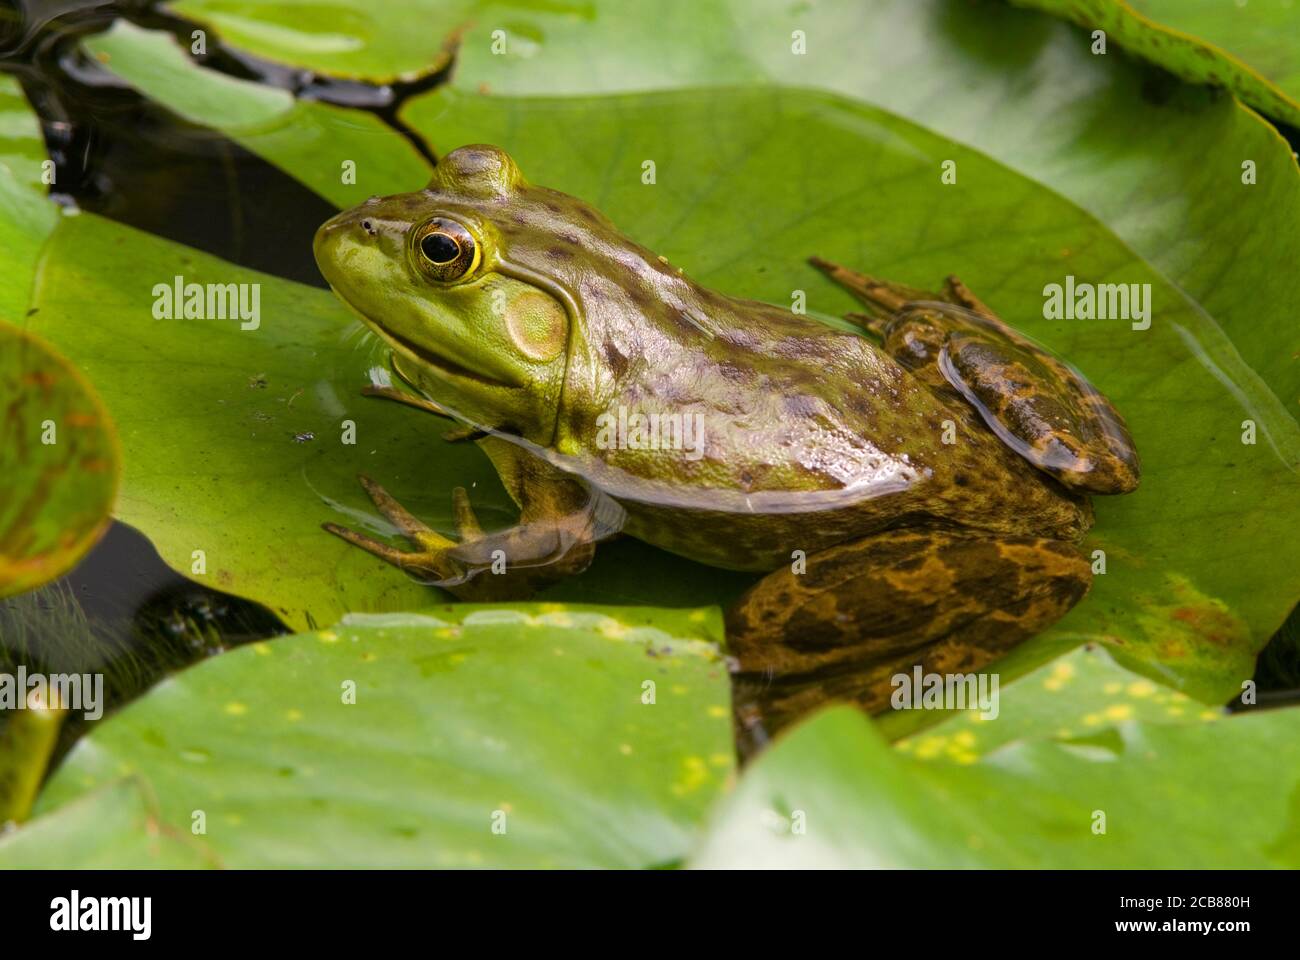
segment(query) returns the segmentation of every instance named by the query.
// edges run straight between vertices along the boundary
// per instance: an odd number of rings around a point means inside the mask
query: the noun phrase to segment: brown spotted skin
[[[831,328],[804,314],[710,290],[623,233],[604,215],[580,199],[528,182],[504,150],[475,144],[447,154],[424,190],[371,200],[323,224],[315,240],[316,259],[331,286],[393,350],[393,367],[435,409],[448,411],[478,438],[522,512],[517,527],[484,533],[461,490],[454,497],[459,539],[446,538],[411,517],[374,481],[363,480],[374,501],[414,546],[406,552],[330,523],[329,531],[466,599],[514,599],[587,566],[598,541],[622,532],[702,564],[766,574],[730,615],[730,637],[748,677],[764,678],[775,724],[827,693],[878,707],[882,674],[908,658],[949,665],[982,664],[1062,614],[1087,588],[1087,571],[1075,548],[1093,521],[1088,493],[1122,493],[1137,482],[1137,458],[1119,415],[1079,374],[1007,326],[954,279],[940,296],[891,284],[819,260],[814,263],[857,294],[874,312],[859,321],[875,338]],[[622,410],[700,425],[693,450],[601,442],[601,425]],[[467,271],[451,280],[419,258],[429,229],[447,221],[477,245],[473,256],[460,249]],[[808,573],[799,578],[786,572],[794,550],[808,556]],[[507,556],[506,575],[488,573],[496,550]]]
[[[806,572],[797,575],[788,567],[770,574],[733,605],[727,616],[727,636],[740,666],[734,698],[746,747],[754,747],[809,710],[830,700],[850,701],[873,713],[888,707],[892,677],[919,665],[927,673],[972,673],[980,670],[1064,615],[1088,591],[1090,567],[1073,544],[1038,538],[991,538],[943,530],[895,531],[836,547],[808,559]]]

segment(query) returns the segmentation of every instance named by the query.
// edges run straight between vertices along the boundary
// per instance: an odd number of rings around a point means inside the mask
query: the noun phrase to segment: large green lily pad
[[[1064,17],[1090,30],[1104,30],[1108,40],[1189,80],[1223,86],[1267,116],[1300,127],[1300,8],[1290,0],[1259,0],[1233,3],[1226,0],[1011,0],[1018,5],[1037,8]]]
[[[722,626],[717,612],[533,605],[488,608],[457,604],[414,614],[351,617],[333,628],[239,648],[174,676],[90,732],[72,751],[41,794],[33,827],[56,821],[85,794],[128,775],[137,779],[155,799],[156,830],[186,836],[226,867],[372,867],[491,866],[642,867],[677,862],[689,852],[697,827],[733,769],[728,675],[718,649]],[[49,866],[80,865],[78,851],[57,851]]]
[[[1107,551],[1107,568],[1090,599],[1035,644],[1026,668],[1084,640],[1101,640],[1159,677],[1210,701],[1229,698],[1252,669],[1253,656],[1300,596],[1300,566],[1281,562],[1260,570],[1252,561],[1264,543],[1276,556],[1294,553],[1280,518],[1296,516],[1300,429],[1266,381],[1242,361],[1247,351],[1276,365],[1276,349],[1295,335],[1282,307],[1218,318],[1169,279],[1168,266],[1134,254],[1131,219],[1116,214],[1114,226],[1062,198],[1052,186],[997,163],[964,145],[879,110],[822,93],[773,89],[670,93],[602,98],[514,98],[444,89],[412,101],[404,116],[441,150],[472,141],[497,142],[510,149],[529,178],[595,201],[632,235],[718,290],[780,302],[804,288],[816,310],[833,314],[852,305],[802,262],[812,251],[922,286],[956,271],[1000,312],[1083,368],[1115,401],[1132,427],[1144,460],[1145,480],[1137,495],[1098,502],[1099,522],[1086,549]],[[1153,307],[1151,329],[1134,331],[1128,321],[1045,320],[1043,288],[1070,275],[1087,282],[1150,283]],[[1279,209],[1260,206],[1267,197],[1289,209],[1300,201],[1288,158],[1266,152],[1260,162],[1292,179],[1255,194],[1241,184],[1231,212],[1194,246],[1274,219]],[[163,100],[184,103],[180,90],[209,83],[207,72],[177,60],[164,85],[156,72],[129,77]],[[120,66],[124,46],[171,42],[142,32],[119,32],[95,42]],[[1076,163],[1081,179],[1124,185],[1112,159],[1089,168],[1083,151]],[[294,172],[293,159],[236,123],[243,143]],[[1231,261],[1220,281],[1242,287],[1250,278]],[[941,184],[941,163],[957,162],[958,184]],[[658,168],[655,185],[641,183],[642,163],[651,158]],[[1242,444],[1242,422],[1256,421],[1259,443]],[[1070,29],[1036,17],[1051,33]],[[1279,384],[1294,376],[1289,368],[1276,370]],[[277,514],[288,517],[297,509],[277,504]],[[264,590],[259,577],[242,589]],[[398,488],[401,497],[429,492]]]
[[[1300,710],[1276,710],[1198,724],[1122,723],[1107,738],[1017,741],[980,759],[970,752],[939,760],[913,759],[893,749],[860,713],[838,706],[800,725],[755,761],[715,815],[712,830],[693,862],[698,867],[1117,868],[1294,868],[1300,864],[1300,769],[1275,761],[1300,736]]]

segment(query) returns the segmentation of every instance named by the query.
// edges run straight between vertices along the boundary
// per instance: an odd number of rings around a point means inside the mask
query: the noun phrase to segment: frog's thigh
[[[938,360],[941,373],[980,414],[989,428],[1022,457],[1075,491],[1103,494],[1127,493],[1138,485],[1139,465],[1135,448],[1122,419],[1106,398],[1075,370],[1047,352],[998,335],[975,331],[956,331],[949,335]]]
[[[1090,566],[1072,544],[1035,538],[986,538],[935,530],[890,532],[829,549],[809,558],[803,575],[784,568],[765,577],[735,604],[727,615],[728,645],[740,664],[737,691],[738,708],[747,700],[770,732],[828,699],[850,700],[873,712],[888,706],[892,677],[920,665],[928,672],[974,672],[1057,620],[1085,594],[1090,584]]]

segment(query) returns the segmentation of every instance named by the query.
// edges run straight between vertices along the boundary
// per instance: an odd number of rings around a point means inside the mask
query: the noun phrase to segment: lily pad
[[[352,617],[328,630],[282,638],[228,652],[175,676],[91,731],[71,752],[39,798],[37,813],[56,819],[82,796],[128,774],[155,796],[157,829],[190,836],[194,823],[204,824],[196,840],[225,867],[375,867],[490,866],[641,867],[679,862],[689,851],[695,831],[733,770],[728,678],[717,646],[722,630],[718,612],[522,605],[508,608],[455,605],[417,613]],[[56,866],[79,863],[71,850]]]
[[[1011,0],[1018,5],[1036,8],[1068,19],[1088,29],[1106,31],[1108,40],[1190,81],[1223,86],[1267,116],[1300,127],[1300,8],[1288,0],[1261,0],[1231,3],[1220,0]]]
[[[477,4],[464,0],[403,0],[398,3],[363,0],[225,0],[179,0],[171,5],[177,14],[216,30],[224,39],[266,59],[334,75],[383,83],[436,70],[448,64],[451,50],[442,48],[442,41],[460,25],[466,23]]]
[[[589,57],[552,58],[572,32],[629,24],[632,7],[597,6],[596,26],[534,11],[518,14],[549,25],[531,58],[485,55],[467,33],[455,89],[440,89],[409,102],[402,116],[441,150],[477,140],[504,145],[531,179],[592,200],[633,236],[717,290],[783,303],[804,289],[815,312],[835,314],[852,305],[802,262],[813,252],[924,288],[956,272],[1002,315],[1082,368],[1126,415],[1144,459],[1144,481],[1136,495],[1097,502],[1099,521],[1085,549],[1106,552],[1092,595],[1020,659],[1026,669],[1086,640],[1107,642],[1127,662],[1212,703],[1236,694],[1258,650],[1300,597],[1300,563],[1256,564],[1260,552],[1294,561],[1297,547],[1285,532],[1300,510],[1300,430],[1288,407],[1300,384],[1290,307],[1299,281],[1285,266],[1298,245],[1291,233],[1260,228],[1300,214],[1300,184],[1292,159],[1267,126],[1232,102],[1197,91],[1174,110],[1144,101],[1141,71],[1117,61],[1099,67],[1077,45],[1077,30],[1040,15],[991,7],[992,27],[961,6],[916,3],[779,12],[770,28],[733,9],[741,25],[718,43],[741,44],[784,81],[829,86],[893,107],[893,112],[807,89],[693,90],[608,97],[502,97],[502,88],[570,91],[605,79],[603,70],[629,45],[654,51],[667,41],[655,30],[620,32],[608,51],[588,37]],[[1057,320],[1044,317],[1044,289],[1072,277],[1082,282],[1150,284],[1151,328],[1134,330],[1131,320]],[[181,64],[166,86],[149,79],[149,92],[169,103],[185,86],[209,83],[209,71]],[[854,65],[873,44],[879,71],[848,70],[839,38],[852,35]],[[246,136],[241,142],[292,172],[294,161],[269,142]],[[1024,48],[1039,51],[1032,68],[1062,81],[1037,83],[1026,96]],[[812,52],[801,58],[790,49],[790,23],[803,23]],[[1249,187],[1239,177],[1242,153],[1258,158],[1259,182]],[[1205,198],[1192,209],[1159,200],[1171,193]],[[681,87],[690,72],[664,66],[663,83]],[[641,182],[646,159],[656,162],[656,184]],[[660,586],[700,575],[685,565]],[[958,171],[955,185],[941,182],[946,160]],[[993,109],[1014,94],[1017,110]]]
[[[28,105],[16,79],[0,73],[0,262],[6,266],[0,274],[0,321],[17,322],[26,308],[34,266],[42,243],[58,219],[58,210],[47,198],[47,184],[41,179],[47,175],[47,160],[38,120]]]
[[[978,709],[943,712],[924,710],[943,721],[932,729],[897,741],[896,748],[920,759],[940,758],[966,763],[1014,741],[1026,739],[1086,740],[1134,721],[1149,724],[1201,724],[1226,717],[1223,709],[1210,708],[1179,692],[1122,667],[1099,645],[1085,645],[997,688],[996,707],[988,712]],[[878,726],[887,737],[898,727],[905,712],[892,712],[881,717]]]
[[[877,730],[855,710],[839,707],[824,711],[794,729],[754,762],[717,812],[712,829],[692,864],[704,868],[951,868],[1263,868],[1300,866],[1300,769],[1275,761],[1300,736],[1300,710],[1275,710],[1199,724],[1122,723],[1106,741],[1022,740],[978,759],[973,754],[956,763],[914,759],[890,748]]]
[[[219,865],[205,848],[189,833],[162,826],[157,818],[156,805],[138,778],[122,778],[69,803],[57,810],[9,833],[0,833],[0,865],[5,869],[48,869],[73,866],[84,869],[164,869],[215,868]]]
[[[54,579],[71,569],[100,537],[109,524],[120,471],[120,456],[115,430],[91,387],[71,364],[39,339],[0,321],[0,408],[6,412],[0,423],[0,597],[26,591]]]

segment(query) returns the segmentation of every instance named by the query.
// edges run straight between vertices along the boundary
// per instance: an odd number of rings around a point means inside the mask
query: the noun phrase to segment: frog
[[[368,475],[359,482],[406,543],[403,548],[329,521],[323,529],[463,601],[515,601],[588,568],[600,543],[625,535],[700,564],[750,573],[757,579],[724,612],[738,723],[758,743],[826,700],[849,701],[872,713],[889,707],[892,677],[915,669],[950,675],[976,671],[1058,620],[1089,591],[1093,568],[1080,546],[1094,519],[1093,496],[1131,493],[1141,476],[1137,450],[1121,414],[1078,370],[1005,322],[954,276],[937,293],[883,280],[813,255],[807,264],[862,303],[842,328],[795,309],[711,290],[620,230],[603,212],[581,199],[528,181],[505,149],[472,143],[444,155],[423,190],[371,198],[323,223],[313,241],[318,269],[335,294],[385,345],[400,386],[371,384],[366,391],[458,422],[449,439],[479,444],[520,512],[518,523],[487,532],[462,487],[451,491],[454,536],[426,525]]]

